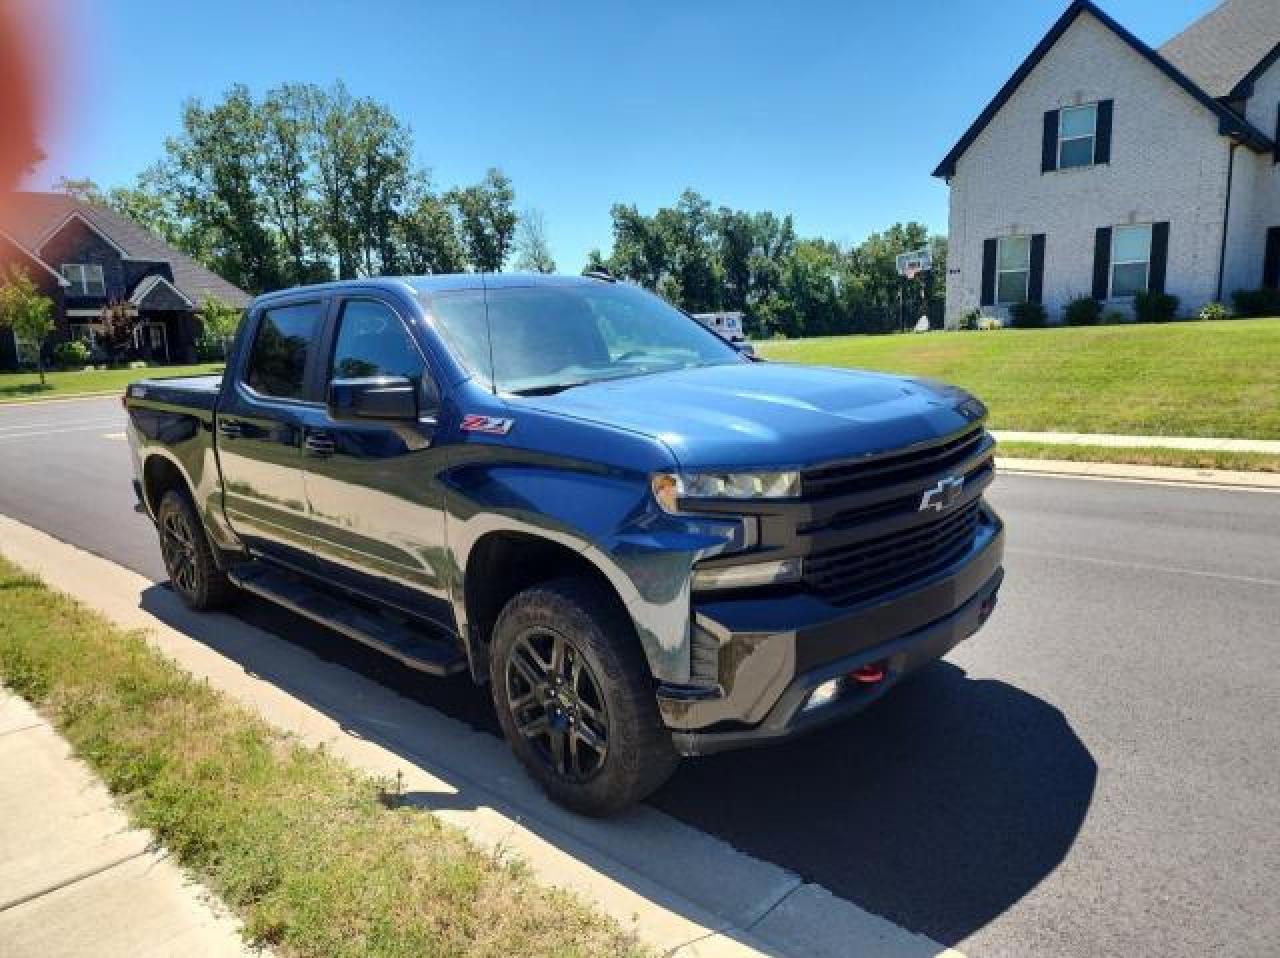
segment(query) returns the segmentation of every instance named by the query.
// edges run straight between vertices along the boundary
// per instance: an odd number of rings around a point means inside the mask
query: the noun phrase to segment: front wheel
[[[190,499],[183,490],[171,489],[162,497],[157,513],[157,525],[163,558],[172,588],[187,606],[197,611],[210,611],[226,606],[235,588],[216,563],[202,524]]]
[[[490,656],[491,687],[499,720],[517,758],[554,800],[580,813],[599,816],[615,813],[647,797],[671,775],[679,761],[657,711],[653,683],[633,629],[604,590],[588,579],[566,578],[535,586],[511,598],[495,625]]]

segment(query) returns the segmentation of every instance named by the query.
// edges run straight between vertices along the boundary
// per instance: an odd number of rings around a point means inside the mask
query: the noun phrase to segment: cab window
[[[342,307],[328,379],[345,379],[384,376],[401,376],[416,381],[422,377],[424,367],[421,355],[400,318],[386,305],[372,300],[351,300]]]
[[[244,382],[252,389],[263,396],[294,399],[302,397],[307,363],[322,316],[322,304],[315,302],[270,309],[264,312],[258,327],[248,361]]]

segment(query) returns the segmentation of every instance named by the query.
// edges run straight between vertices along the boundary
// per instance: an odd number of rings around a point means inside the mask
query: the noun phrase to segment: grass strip
[[[103,393],[122,393],[128,383],[144,378],[203,375],[222,372],[225,364],[219,362],[182,366],[164,366],[134,369],[110,369],[79,371],[55,371],[46,373],[46,384],[42,386],[36,372],[0,373],[0,403],[60,398],[80,394]]]
[[[1095,462],[1176,467],[1198,469],[1280,473],[1280,456],[1264,453],[1228,451],[1203,451],[1144,447],[1140,448],[1011,441],[999,443],[997,455],[1013,458],[1061,460],[1079,462]]]
[[[865,335],[757,342],[759,355],[778,361],[861,368],[940,379],[969,388],[989,405],[993,429],[1176,436],[1280,438],[1280,318],[1158,324],[869,336]]]
[[[287,956],[609,956],[639,956],[647,953],[628,932],[567,893],[539,886],[525,867],[479,849],[428,812],[398,804],[393,784],[364,776],[320,749],[305,747],[186,673],[149,646],[141,634],[120,631],[98,614],[0,559],[0,679],[41,711],[118,796],[136,824],[149,829],[242,917],[247,938]]]

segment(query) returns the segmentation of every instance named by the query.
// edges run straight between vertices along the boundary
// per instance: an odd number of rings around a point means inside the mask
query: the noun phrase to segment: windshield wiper
[[[510,391],[515,395],[522,396],[539,396],[552,395],[579,386],[588,384],[588,380],[581,380],[569,382],[529,387]]]

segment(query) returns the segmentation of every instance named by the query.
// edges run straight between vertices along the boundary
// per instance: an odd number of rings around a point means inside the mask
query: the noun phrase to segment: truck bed
[[[199,376],[149,378],[136,381],[129,385],[127,395],[130,400],[144,400],[150,403],[182,407],[187,409],[213,412],[221,387],[222,377],[219,373]]]

